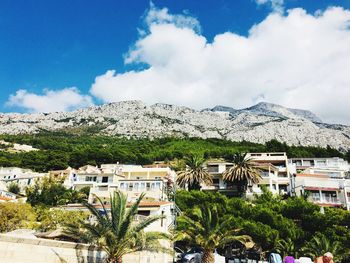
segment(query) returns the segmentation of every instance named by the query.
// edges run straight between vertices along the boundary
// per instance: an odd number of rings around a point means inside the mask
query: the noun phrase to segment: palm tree
[[[306,244],[302,249],[303,253],[307,256],[309,256],[313,258],[316,258],[323,255],[327,252],[331,252],[334,256],[334,262],[339,262],[346,254],[347,256],[350,251],[343,251],[341,243],[337,241],[333,242],[330,241],[325,235],[321,234],[315,236],[308,242]]]
[[[251,242],[251,238],[246,235],[238,235],[239,230],[232,228],[233,216],[224,219],[220,218],[216,206],[211,208],[207,206],[200,206],[193,209],[191,214],[187,215],[181,215],[178,219],[178,225],[179,227],[175,236],[175,240],[179,241],[181,240],[187,242],[190,246],[199,247],[203,249],[202,263],[214,263],[214,252],[216,248],[223,247],[228,244],[234,242],[239,242],[243,244]]]
[[[236,153],[231,160],[227,160],[233,163],[233,166],[225,171],[223,174],[223,180],[231,182],[236,182],[238,186],[238,192],[242,195],[246,189],[248,185],[257,184],[262,178],[259,170],[256,165],[251,158],[246,157],[247,153]]]
[[[80,227],[76,225],[68,225],[66,231],[71,236],[76,236],[83,242],[93,244],[105,251],[107,255],[106,262],[111,263],[121,263],[124,255],[138,251],[145,250],[153,252],[171,252],[166,248],[160,245],[160,240],[169,240],[169,235],[161,232],[145,232],[144,229],[151,224],[162,218],[162,216],[151,216],[140,222],[135,221],[139,205],[145,194],[141,195],[139,199],[127,209],[127,196],[117,190],[110,198],[111,207],[109,213],[100,199],[96,197],[102,207],[102,211],[85,201],[83,204],[95,218],[95,222],[80,222]]]
[[[84,193],[81,191],[77,191],[73,189],[69,189],[62,195],[61,199],[58,200],[58,204],[62,204],[60,205],[71,203],[80,203],[88,199],[88,196]]]
[[[295,243],[289,238],[285,240],[283,240],[281,239],[277,241],[277,244],[275,248],[278,253],[281,254],[282,257],[284,257],[288,255],[292,256],[296,258],[298,257],[298,251],[296,247],[295,248]]]
[[[185,158],[185,162],[186,166],[185,170],[182,170],[177,173],[177,184],[181,187],[188,187],[188,190],[200,190],[201,188],[201,184],[203,183],[207,185],[211,185],[212,184],[212,180],[211,176],[206,169],[204,165],[205,161],[205,160],[202,156],[196,155],[192,155]]]

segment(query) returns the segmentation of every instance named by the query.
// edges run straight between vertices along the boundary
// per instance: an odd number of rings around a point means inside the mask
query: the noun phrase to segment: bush
[[[28,204],[22,203],[13,203],[7,202],[5,203],[0,203],[0,232],[7,232],[12,231],[16,229],[23,228],[32,228],[36,226],[36,216],[35,212],[32,207]]]
[[[18,184],[13,182],[11,183],[10,183],[8,187],[7,186],[8,191],[15,194],[19,194],[20,192],[20,188]]]

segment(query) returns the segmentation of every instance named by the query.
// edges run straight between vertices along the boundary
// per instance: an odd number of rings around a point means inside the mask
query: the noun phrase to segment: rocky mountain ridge
[[[267,103],[261,103],[245,109],[237,110],[229,107],[217,106],[211,109],[206,109],[199,111],[184,107],[159,103],[149,106],[140,101],[124,101],[81,109],[71,112],[61,112],[26,114],[12,113],[0,114],[0,134],[7,134],[38,133],[42,131],[73,131],[77,129],[87,127],[94,128],[100,134],[113,136],[140,137],[153,138],[171,136],[184,136],[206,138],[218,138],[239,141],[243,140],[260,143],[275,139],[291,145],[316,146],[326,147],[327,145],[344,151],[350,149],[350,126],[325,124],[316,115],[308,111],[286,108],[279,105]]]

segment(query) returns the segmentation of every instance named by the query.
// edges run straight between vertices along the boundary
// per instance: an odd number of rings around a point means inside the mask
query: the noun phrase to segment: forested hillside
[[[75,135],[63,133],[44,133],[35,135],[1,135],[0,140],[4,140],[8,142],[26,144],[31,145],[36,148],[40,149],[40,151],[17,153],[11,153],[4,150],[0,151],[0,166],[16,166],[33,169],[37,171],[47,171],[53,169],[63,169],[69,166],[76,168],[86,164],[99,165],[103,163],[114,163],[118,162],[122,163],[147,164],[157,161],[169,161],[176,158],[180,159],[189,154],[203,154],[205,158],[225,158],[237,152],[286,151],[289,157],[331,157],[338,156],[350,160],[350,152],[345,154],[329,147],[328,148],[293,146],[288,146],[275,140],[270,141],[265,144],[257,144],[244,141],[240,142],[235,142],[218,139],[181,138],[143,139],[130,139],[115,137],[84,135]]]

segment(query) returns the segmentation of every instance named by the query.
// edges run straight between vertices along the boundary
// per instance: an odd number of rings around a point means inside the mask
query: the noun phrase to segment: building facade
[[[11,183],[17,183],[20,188],[20,192],[23,193],[25,192],[25,188],[34,184],[36,178],[41,178],[48,175],[47,173],[41,173],[33,172],[32,170],[15,167],[0,167],[0,181],[4,182],[7,186]]]
[[[246,157],[252,160],[257,168],[260,172],[262,179],[257,185],[248,186],[246,193],[246,197],[252,197],[253,195],[262,193],[261,187],[264,185],[274,194],[287,194],[290,189],[290,179],[291,175],[289,167],[286,153],[248,153]],[[207,171],[211,174],[213,181],[213,186],[202,185],[202,190],[214,191],[218,191],[228,196],[236,196],[238,189],[235,183],[223,180],[222,174],[233,166],[232,163],[220,160],[213,161],[208,161],[206,165]]]
[[[332,158],[293,158],[289,159],[289,163],[293,170],[294,175],[292,179],[293,189],[293,194],[307,197],[312,202],[321,206],[343,207],[350,211],[350,205],[349,201],[350,197],[350,181],[349,172],[350,168],[348,162],[338,157]]]

